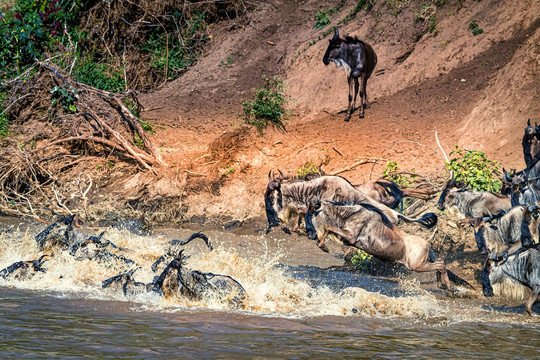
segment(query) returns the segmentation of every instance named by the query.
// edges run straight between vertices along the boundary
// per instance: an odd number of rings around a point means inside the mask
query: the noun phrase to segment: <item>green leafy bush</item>
[[[118,92],[123,91],[126,87],[123,75],[120,71],[116,71],[109,65],[105,63],[96,63],[91,57],[77,66],[74,71],[74,77],[77,81],[105,91],[114,92]]]
[[[451,158],[449,163],[446,163],[446,168],[454,173],[454,177],[455,181],[464,181],[471,189],[479,191],[491,191],[496,192],[500,191],[502,185],[499,176],[500,163],[487,159],[485,153],[474,150],[460,149],[456,144],[456,149],[450,153]]]
[[[476,36],[483,33],[483,29],[479,28],[477,23],[476,20],[471,20],[468,27],[472,32],[473,35]]]
[[[243,118],[246,123],[254,126],[261,131],[269,125],[271,125],[282,131],[286,131],[285,127],[286,123],[286,111],[285,106],[287,102],[287,98],[283,93],[285,90],[284,83],[277,76],[271,79],[263,75],[265,83],[263,87],[257,89],[252,101],[245,101],[242,103],[244,112]]]
[[[367,270],[370,264],[372,259],[372,255],[369,254],[362,250],[358,249],[357,253],[352,257],[351,262],[355,269],[360,270]]]
[[[321,29],[325,27],[330,24],[330,14],[336,11],[335,9],[320,9],[315,16],[315,26],[313,26],[317,29]]]
[[[415,171],[414,169],[410,171],[410,174],[403,174],[399,172],[399,164],[395,161],[388,161],[385,169],[383,169],[383,178],[390,180],[401,186],[405,187],[409,187],[417,176],[413,174]]]
[[[76,101],[76,91],[74,88],[73,92],[70,90],[61,86],[55,86],[50,90],[51,96],[52,94],[52,99],[51,103],[53,106],[60,103],[65,111],[73,113],[77,112],[77,108],[75,103]]]
[[[316,174],[320,174],[319,169],[315,163],[314,164],[313,160],[308,160],[302,167],[296,171],[298,178],[302,178],[306,177],[306,175],[315,173]]]

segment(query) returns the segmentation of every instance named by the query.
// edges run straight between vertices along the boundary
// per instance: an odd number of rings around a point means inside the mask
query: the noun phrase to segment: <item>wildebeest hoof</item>
[[[349,122],[350,120],[350,115],[347,115],[344,120],[345,122]]]
[[[360,119],[364,118],[364,114],[362,112],[359,116]]]
[[[325,244],[323,244],[318,247],[323,251],[327,253],[329,253],[329,250]]]
[[[285,226],[284,226],[281,228],[286,234],[291,235],[291,231]]]

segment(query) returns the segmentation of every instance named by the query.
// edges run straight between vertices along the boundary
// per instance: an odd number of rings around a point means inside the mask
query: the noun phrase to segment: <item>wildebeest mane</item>
[[[357,37],[358,36],[353,36],[347,35],[344,40],[345,43],[348,44],[359,44],[364,45],[364,42]]]

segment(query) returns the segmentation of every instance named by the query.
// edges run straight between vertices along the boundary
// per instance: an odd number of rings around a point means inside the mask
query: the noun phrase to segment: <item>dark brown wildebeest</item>
[[[497,215],[512,208],[511,199],[506,196],[486,191],[481,192],[468,189],[462,182],[457,183],[451,178],[447,183],[441,194],[440,198],[437,205],[439,210],[443,210],[448,207],[456,207],[462,219],[458,220],[457,225],[463,242],[464,240],[463,224],[473,221],[477,218],[485,218],[493,215]]]
[[[49,250],[53,248],[67,249],[68,247],[72,246],[74,241],[73,236],[73,229],[72,225],[75,215],[67,217],[63,217],[47,227],[35,237],[35,239],[39,246],[40,250]]]
[[[528,166],[535,160],[537,159],[540,154],[540,138],[539,140],[540,132],[540,127],[535,123],[534,127],[530,124],[530,119],[528,119],[527,125],[524,130],[524,135],[522,139],[522,144],[525,164]]]
[[[323,200],[350,202],[361,202],[368,203],[380,209],[385,213],[392,223],[396,224],[401,220],[408,222],[415,222],[427,228],[430,228],[436,225],[437,219],[436,215],[432,213],[424,214],[420,219],[412,219],[405,216],[372,199],[364,193],[355,188],[350,182],[343,178],[338,176],[330,176],[326,175],[315,178],[309,181],[300,181],[286,182],[281,175],[276,178],[272,172],[270,172],[268,185],[265,194],[265,205],[267,218],[269,225],[267,233],[274,227],[278,226],[282,223],[288,225],[293,219],[295,229],[299,220],[306,212],[308,203],[311,198],[317,197]],[[286,226],[282,228],[286,232],[290,232]]]
[[[47,272],[42,266],[47,259],[43,259],[48,256],[50,256],[46,254],[41,256],[38,260],[24,261],[19,261],[9,266],[4,269],[0,270],[0,277],[6,279],[11,277],[18,280],[28,279],[34,276],[38,272]]]
[[[533,317],[532,306],[538,298],[540,294],[540,246],[536,245],[530,248],[522,248],[511,254],[504,252],[501,256],[494,253],[489,255],[484,265],[482,273],[482,282],[483,292],[486,297],[494,296],[493,285],[506,281],[506,279],[527,287],[532,290],[532,294],[526,303],[526,310],[529,315]]]
[[[437,271],[442,277],[441,287],[451,291],[449,276],[452,276],[452,280],[473,288],[470,284],[447,270],[443,261],[437,257],[430,244],[421,238],[404,232],[392,224],[383,212],[370,204],[363,203],[351,204],[323,201],[312,199],[305,217],[306,231],[309,239],[323,241],[328,233],[338,234],[346,245],[353,246],[383,260],[401,263],[411,270],[421,272]]]
[[[395,182],[385,179],[379,179],[377,180],[372,180],[364,184],[355,186],[355,188],[363,192],[371,198],[393,209],[401,208],[400,212],[403,212],[403,199],[406,197],[411,197],[426,200],[433,198],[434,191],[420,189],[399,187]]]
[[[348,110],[344,121],[349,121],[352,113],[355,109],[356,98],[360,87],[360,118],[364,118],[364,108],[369,106],[367,98],[367,82],[373,71],[377,63],[377,56],[373,49],[370,45],[356,37],[348,36],[344,39],[340,38],[338,29],[336,27],[334,35],[329,41],[329,45],[323,58],[323,64],[328,65],[331,61],[346,71],[349,88],[348,101]],[[361,88],[359,82],[359,77],[361,77]]]

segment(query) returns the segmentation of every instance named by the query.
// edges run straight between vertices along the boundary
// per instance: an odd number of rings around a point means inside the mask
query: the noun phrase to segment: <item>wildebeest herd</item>
[[[102,281],[102,289],[114,289],[128,297],[132,297],[142,293],[152,292],[168,298],[181,297],[193,300],[215,299],[233,307],[242,307],[246,294],[244,288],[230,276],[210,273],[205,273],[187,268],[185,261],[190,257],[185,255],[182,247],[197,238],[202,239],[210,250],[214,249],[206,235],[199,233],[194,233],[185,241],[174,240],[169,243],[169,249],[151,267],[152,271],[157,274],[150,283],[142,283],[134,280],[133,274],[141,268],[137,263],[126,256],[131,250],[119,247],[108,240],[103,239],[103,232],[98,236],[86,236],[74,230],[73,226],[74,216],[61,218],[47,227],[35,237],[38,247],[44,253],[38,260],[24,261],[18,261],[4,269],[0,270],[0,278],[9,279],[28,280],[39,272],[47,272],[44,263],[57,252],[65,251],[77,261],[87,260],[96,261],[111,267],[126,269],[123,273]]]
[[[309,238],[317,241],[317,245],[324,251],[329,251],[323,242],[329,233],[337,235],[345,245],[353,246],[383,260],[398,262],[415,271],[437,271],[440,288],[453,292],[450,281],[458,285],[473,286],[447,269],[442,259],[438,258],[428,242],[414,235],[407,234],[397,226],[399,221],[414,222],[426,228],[436,226],[437,214],[427,213],[418,219],[408,218],[394,210],[402,202],[404,194],[397,185],[386,180],[375,181],[356,187],[343,177],[312,174],[303,179],[286,178],[280,173],[270,172],[265,197],[265,205],[269,228],[280,226],[287,234],[302,227]],[[523,146],[527,167],[520,171],[504,172],[501,195],[486,191],[473,191],[464,184],[451,180],[443,188],[437,206],[441,211],[450,206],[456,208],[461,215],[458,224],[462,238],[464,238],[462,226],[467,223],[473,226],[475,239],[480,253],[487,256],[483,266],[481,278],[484,296],[494,295],[493,286],[504,281],[514,282],[532,290],[532,294],[526,304],[526,311],[533,316],[531,307],[540,294],[540,254],[538,217],[540,206],[536,200],[540,194],[540,128],[531,126],[530,121],[524,131]],[[425,199],[429,198],[429,192],[408,190],[406,194]]]
[[[421,272],[436,272],[438,286],[451,294],[457,290],[451,283],[474,289],[474,286],[446,268],[444,261],[438,257],[429,242],[398,227],[401,221],[417,224],[425,228],[432,228],[437,224],[438,216],[431,212],[415,219],[406,216],[395,209],[403,209],[403,198],[408,196],[427,200],[433,198],[434,192],[419,189],[401,188],[393,182],[381,178],[356,187],[343,177],[325,175],[321,172],[301,178],[287,178],[270,170],[264,199],[269,233],[273,227],[279,227],[289,235],[293,230],[306,234],[324,252],[330,251],[324,243],[328,234],[334,234],[346,245],[357,248],[385,261],[401,263],[410,270]],[[540,294],[540,255],[538,215],[540,211],[540,127],[528,121],[522,142],[526,168],[520,171],[504,171],[501,194],[471,190],[463,183],[450,180],[442,190],[437,206],[440,211],[448,207],[456,208],[460,215],[458,226],[462,240],[466,238],[462,227],[468,223],[473,227],[475,240],[480,254],[486,255],[481,274],[483,292],[486,297],[494,295],[494,286],[505,281],[513,282],[529,288],[533,292],[526,303],[527,314],[533,315],[532,306]],[[130,250],[120,248],[102,237],[104,232],[97,236],[85,236],[74,231],[72,216],[57,220],[34,238],[44,254],[36,260],[18,261],[0,271],[0,278],[28,279],[39,272],[45,272],[44,263],[57,251],[65,251],[76,260],[89,260],[119,265],[126,271],[102,282],[102,288],[115,289],[127,296],[150,292],[168,297],[183,297],[194,300],[202,300],[210,297],[227,303],[233,307],[241,307],[246,298],[246,290],[231,276],[206,273],[186,268],[183,246],[198,237],[212,250],[210,242],[203,233],[195,233],[185,241],[172,240],[168,250],[150,268],[156,275],[150,283],[136,282],[133,276],[140,266],[126,256]],[[355,37],[340,38],[337,28],[322,61],[327,65],[332,61],[347,72],[349,88],[348,107],[345,121],[349,121],[355,109],[356,97],[360,91],[360,118],[364,117],[364,108],[368,106],[366,85],[377,63],[377,56],[371,46]]]

